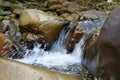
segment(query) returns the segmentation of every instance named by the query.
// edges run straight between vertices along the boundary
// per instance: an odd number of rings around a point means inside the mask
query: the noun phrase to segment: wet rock
[[[90,9],[90,13],[88,10],[86,14],[86,11],[85,14],[82,15],[80,19],[83,20],[88,20],[88,22],[90,22],[88,27],[89,31],[87,32],[89,32],[85,41],[85,44],[83,53],[82,62],[83,66],[87,68],[90,72],[91,73],[95,76],[98,76],[98,74],[97,74],[99,70],[99,61],[98,46],[98,39],[100,30],[105,21],[105,19],[106,19],[104,14],[100,12],[96,11],[93,10],[92,12]],[[92,21],[92,26],[90,26],[91,22],[89,21]]]
[[[11,50],[14,51],[15,50],[18,54],[22,54],[23,55],[25,52],[25,48],[21,46],[23,45],[20,44],[22,39],[21,33],[19,29],[19,25],[17,20],[3,20],[1,24],[1,27],[0,32],[4,33],[9,40],[13,43],[13,47],[15,47]],[[15,54],[11,52],[11,57],[15,56],[12,54]],[[23,56],[21,56],[21,57],[22,57]]]
[[[87,31],[87,28],[84,27],[79,25],[80,24],[77,24],[73,26],[72,29],[70,29],[68,36],[65,42],[65,47],[68,51],[72,52],[70,51],[73,51],[74,48],[76,43],[80,42],[79,41]]]
[[[54,72],[38,67],[37,67],[30,65],[24,64],[14,61],[4,59],[0,58],[0,72],[1,70],[0,76],[0,80],[81,80],[80,77],[77,77],[69,75],[56,72]]]
[[[86,67],[90,72],[91,73],[95,76],[97,76],[94,74],[98,72],[97,71],[99,67],[99,60],[98,49],[97,45],[98,47],[98,41],[99,33],[100,29],[93,31],[92,34],[91,33],[85,42],[85,46],[84,49],[83,53],[84,51],[82,63],[84,67]]]
[[[98,11],[96,11],[92,10],[94,11],[89,10],[91,11],[86,11],[82,13],[81,12],[81,17],[80,18],[82,21],[76,23],[76,25],[71,28],[69,33],[68,36],[68,37],[65,43],[65,46],[68,51],[72,51],[74,48],[76,43],[78,43],[80,39],[81,39],[83,35],[89,32],[94,29],[96,29],[96,30],[101,28],[101,27],[103,24],[105,20],[105,15],[102,13]],[[83,17],[83,16],[86,18],[85,20]],[[99,33],[99,30],[98,31]]]
[[[93,20],[104,19],[105,17],[105,16],[102,12],[95,10],[87,10],[89,11],[85,11],[80,14],[80,20]]]
[[[12,49],[13,44],[12,43],[9,39],[7,39],[5,35],[1,33],[0,34],[0,57],[10,57],[11,54],[10,53]]]
[[[120,57],[120,35],[119,37],[120,27],[119,29],[120,25],[120,16],[119,18],[120,14],[120,5],[119,7],[112,11],[112,12],[106,21],[101,30],[99,40],[99,46],[98,44],[99,51],[98,51],[100,58],[100,70],[101,76],[100,76],[102,80],[119,80],[120,78],[120,69],[119,71],[120,65],[120,61],[119,63]]]
[[[28,33],[29,32],[30,32],[37,35],[40,34],[41,36],[36,41],[41,43],[42,41],[43,43],[43,41],[40,40],[43,40],[44,38],[44,44],[45,43],[50,44],[48,45],[54,44],[52,43],[56,40],[59,33],[64,26],[65,22],[64,21],[60,21],[59,17],[53,16],[44,12],[40,10],[32,9],[27,9],[23,11],[20,17],[20,18],[19,22],[22,30],[26,29]],[[42,39],[41,38],[42,35]]]

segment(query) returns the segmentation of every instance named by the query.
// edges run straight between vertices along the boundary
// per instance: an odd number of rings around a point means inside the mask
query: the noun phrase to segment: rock
[[[15,50],[16,52],[15,53],[17,53],[22,56],[19,57],[19,58],[23,56],[25,52],[25,48],[24,47],[23,48],[21,44],[22,38],[21,33],[19,29],[19,24],[17,20],[12,20],[14,19],[10,20],[3,20],[1,24],[1,27],[0,32],[4,33],[9,40],[14,44],[13,46],[14,48],[12,50],[11,55],[12,58],[14,55],[13,51]],[[18,58],[18,57],[17,56],[17,58]]]
[[[60,21],[59,18],[60,17],[56,17],[46,13],[40,10],[32,9],[27,9],[23,11],[20,17],[19,23],[21,24],[19,25],[23,27],[20,27],[27,30],[27,32],[31,32],[31,33],[39,35],[37,34],[39,34],[44,37],[41,38],[44,38],[42,40],[44,39],[44,43],[45,42],[50,45],[56,40],[59,33],[62,29],[63,28],[65,23],[64,21]],[[38,42],[42,42],[40,38],[42,37],[40,37],[39,39],[35,40]]]
[[[87,31],[87,28],[84,27],[79,25],[80,24],[77,24],[73,26],[70,30],[67,38],[65,42],[65,47],[69,52],[73,51],[74,48],[76,43],[80,42],[79,41]]]
[[[82,13],[81,12],[81,17],[83,17],[83,16],[87,18],[85,20],[84,18],[80,20],[83,20],[78,22],[77,21],[76,25],[71,28],[69,33],[68,36],[68,37],[65,42],[65,48],[69,51],[71,52],[74,48],[76,43],[78,43],[83,36],[85,34],[89,32],[94,29],[98,31],[99,33],[99,30],[103,24],[105,20],[106,19],[104,14],[98,11],[96,11],[92,10],[94,11],[89,10],[91,11],[86,11]],[[93,34],[95,34],[94,32]],[[88,15],[90,16],[87,16]]]
[[[81,0],[75,0],[76,4],[83,5],[81,6],[85,6],[92,0],[83,0],[85,1]],[[94,0],[91,1],[94,2]]]
[[[50,6],[49,9],[52,10],[56,10],[61,8],[61,5],[59,4],[55,5],[57,4]]]
[[[106,21],[101,30],[99,38],[99,46],[98,44],[99,51],[98,51],[100,59],[100,67],[101,79],[104,80],[119,80],[120,78],[120,69],[119,71],[120,65],[120,61],[119,63],[120,59],[120,35],[119,37],[120,29],[120,5],[119,7],[112,11],[112,12]]]
[[[62,3],[62,6],[61,11],[72,13],[78,11],[80,11],[80,6],[77,4],[72,2],[64,1],[66,2]]]
[[[96,10],[87,10],[89,11],[85,11],[80,14],[80,20],[92,20],[105,19],[105,15],[101,12]]]
[[[20,24],[20,26],[24,26],[28,25],[32,24],[30,25],[38,26],[42,24],[42,22],[50,21],[53,22],[51,20],[60,22],[61,25],[62,21],[59,21],[59,18],[54,16],[52,16],[49,14],[47,14],[47,13],[40,10],[32,9],[26,9],[24,10],[23,10],[20,16],[19,22]]]
[[[85,11],[85,12],[83,15],[82,13],[80,19],[86,21],[87,19],[87,24],[85,25],[89,27],[87,27],[88,29],[88,31],[89,33],[86,38],[84,48],[82,59],[82,65],[90,71],[90,73],[91,73],[95,76],[97,77],[99,74],[98,75],[99,67],[99,58],[98,49],[99,51],[98,46],[98,39],[100,30],[103,25],[105,21],[105,19],[106,19],[104,14],[98,11],[93,11],[95,10],[91,11],[91,9],[89,13],[89,11]]]
[[[99,45],[97,45],[98,41],[99,33],[100,29],[98,30],[96,30],[92,32],[92,35],[91,33],[85,42],[84,52],[83,50],[84,54],[83,55],[82,65],[88,69],[92,74],[93,72],[94,77],[95,75],[96,77],[95,72],[96,74],[99,67],[99,61],[98,48],[97,46]]]
[[[15,18],[19,18],[22,11],[21,9],[15,9],[14,8],[13,13],[15,16]]]
[[[39,38],[40,35],[36,35],[31,33],[23,33],[23,38],[25,41],[29,41],[30,42],[34,41]]]
[[[75,13],[70,14],[68,13],[62,13],[64,14],[59,15],[67,21],[70,22],[77,22],[79,19],[79,15]]]
[[[14,19],[10,20],[3,20],[1,24],[1,32],[6,34],[9,39],[13,42],[18,42],[21,38],[21,34],[19,28],[19,24],[17,20],[12,20]]]
[[[7,39],[5,35],[1,33],[0,34],[0,57],[10,57],[10,53],[12,49],[13,44],[12,43],[9,39]]]
[[[66,0],[47,0],[49,4],[53,5],[56,4],[60,4],[64,2]]]
[[[2,1],[3,0],[0,0],[0,5]]]
[[[4,11],[2,14],[4,16],[13,14],[9,11]]]
[[[81,80],[80,77],[77,77],[69,75],[56,72],[54,72],[38,67],[30,65],[20,63],[15,61],[9,60],[4,59],[0,58],[0,72],[1,70],[0,76],[0,80]]]

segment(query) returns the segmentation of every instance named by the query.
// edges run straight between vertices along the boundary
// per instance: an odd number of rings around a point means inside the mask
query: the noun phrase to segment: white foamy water
[[[26,56],[22,59],[17,60],[24,63],[33,64],[40,64],[48,67],[55,66],[64,66],[62,65],[66,66],[78,63],[81,63],[81,59],[79,58],[81,58],[82,50],[81,46],[85,43],[83,43],[84,40],[82,39],[76,46],[73,52],[68,54],[66,49],[65,49],[63,45],[68,35],[70,29],[74,24],[71,23],[68,27],[62,30],[59,36],[59,38],[54,44],[52,47],[53,48],[49,51],[44,51],[44,49],[39,48],[42,46],[39,44],[35,44],[33,50],[30,52],[29,57],[26,51]]]
[[[59,38],[54,44],[52,47],[52,49],[48,51],[43,51],[45,50],[40,48],[41,46],[41,45],[36,43],[34,46],[34,47],[31,51],[27,50],[26,49],[26,54],[24,58],[20,59],[18,59],[16,60],[24,63],[36,65],[44,67],[50,69],[62,72],[69,74],[75,74],[73,75],[79,74],[81,67],[81,62],[82,58],[81,60],[83,54],[83,50],[85,43],[86,40],[89,36],[90,35],[94,33],[95,30],[96,32],[96,28],[95,28],[91,30],[86,34],[83,37],[79,42],[80,43],[76,44],[74,49],[73,52],[68,54],[67,50],[64,47],[64,43],[68,36],[69,32],[69,31],[71,28],[72,27],[75,25],[71,23],[69,26],[64,28],[61,32],[59,36]]]
[[[81,59],[79,58],[81,58],[82,50],[80,46],[81,45],[83,45],[83,40],[81,40],[79,44],[77,44],[73,52],[69,54],[67,54],[67,52],[63,47],[63,50],[59,51],[59,48],[58,51],[44,51],[42,48],[41,50],[39,44],[36,45],[33,49],[30,55],[28,57],[28,55],[22,59],[17,60],[24,63],[33,64],[41,64],[45,66],[49,66],[47,67],[52,66],[61,66],[59,65],[63,66],[64,64],[64,66],[71,65],[77,63],[81,63]]]

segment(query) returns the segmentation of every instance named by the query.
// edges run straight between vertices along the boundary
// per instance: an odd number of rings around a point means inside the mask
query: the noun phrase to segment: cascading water
[[[81,60],[83,59],[81,59],[83,51],[84,45],[85,45],[85,41],[90,34],[91,32],[91,35],[93,31],[91,30],[86,34],[85,34],[79,42],[80,43],[76,44],[74,49],[73,52],[72,52],[68,54],[67,50],[65,49],[63,45],[68,35],[70,28],[74,26],[75,25],[74,23],[70,23],[69,26],[65,27],[61,32],[59,36],[59,38],[53,45],[51,49],[52,50],[46,51],[43,50],[45,49],[41,49],[41,44],[35,43],[33,50],[29,51],[30,50],[26,50],[26,54],[24,58],[20,59],[18,59],[16,60],[24,63],[31,64],[44,67],[51,70],[54,70],[66,73],[67,74],[80,75],[81,65]],[[92,24],[94,24],[90,22],[90,26]],[[102,24],[103,24],[103,20],[101,23]],[[97,27],[99,25],[100,23],[98,25],[97,23]],[[87,23],[89,23],[88,21]],[[96,26],[95,24],[94,26]],[[86,22],[85,23],[86,25]]]
[[[40,48],[41,46],[41,44],[36,43],[35,42],[34,47],[32,51],[27,50],[26,53],[25,57],[21,59],[17,59],[17,61],[24,62],[22,63],[32,64],[45,67],[49,69],[55,70],[69,74],[74,74],[79,73],[81,60],[80,57],[81,59],[82,48],[80,47],[84,45],[84,41],[82,38],[81,41],[80,40],[79,44],[77,44],[73,52],[69,54],[68,54],[66,49],[65,49],[63,45],[68,35],[70,28],[74,26],[74,24],[72,23],[70,23],[69,26],[65,27],[61,32],[59,36],[59,38],[54,44],[52,47],[52,49],[48,51],[43,51],[45,50]],[[74,64],[74,68],[73,66]]]

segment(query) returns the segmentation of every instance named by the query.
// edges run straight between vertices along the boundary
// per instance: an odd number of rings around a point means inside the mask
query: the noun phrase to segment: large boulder
[[[32,9],[25,9],[27,10],[23,10],[19,20],[20,26],[23,26],[19,28],[23,28],[20,30],[27,30],[27,32],[31,32],[31,33],[39,35],[38,34],[42,35],[36,40],[36,41],[41,43],[45,43],[49,45],[50,46],[57,38],[59,33],[62,29],[64,26],[65,22],[60,20],[59,17],[53,16],[49,14],[47,14],[47,13],[40,10]],[[42,36],[43,39],[41,39],[41,36]]]
[[[102,73],[102,77],[101,75],[102,80],[120,80],[120,61],[119,63],[120,59],[120,35],[119,37],[120,31],[120,6],[114,10],[113,11],[108,18],[102,28],[100,34],[99,40],[99,44],[98,46],[99,50],[98,54],[99,52],[100,62],[100,70],[101,72],[99,73]]]
[[[56,72],[48,71],[50,70],[43,69],[39,67],[37,67],[30,65],[24,64],[14,61],[4,59],[0,58],[0,80],[81,80],[80,77],[77,77],[69,75]]]
[[[12,43],[9,39],[7,39],[5,35],[1,33],[0,34],[0,57],[10,57],[10,53],[12,49],[13,44]]]

